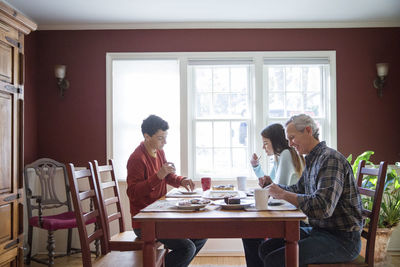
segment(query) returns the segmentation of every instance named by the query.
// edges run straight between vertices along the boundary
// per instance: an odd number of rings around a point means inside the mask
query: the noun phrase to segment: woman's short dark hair
[[[145,133],[149,135],[150,136],[152,136],[159,130],[165,131],[169,129],[169,126],[167,122],[161,118],[155,115],[150,115],[150,116],[143,120],[143,122],[141,126],[142,134],[144,135]]]
[[[270,139],[274,153],[275,154],[280,155],[280,153],[284,150],[289,148],[288,142],[285,136],[285,132],[283,127],[281,124],[275,123],[277,124],[272,124],[267,126],[267,127],[262,130],[261,135],[265,138],[266,138]]]

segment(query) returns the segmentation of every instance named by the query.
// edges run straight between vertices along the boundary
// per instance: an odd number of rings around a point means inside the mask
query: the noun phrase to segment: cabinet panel
[[[13,59],[12,54],[13,56],[13,48],[9,45],[6,44],[2,42],[0,42],[0,80],[10,83],[12,82]]]
[[[12,123],[13,119],[13,113],[12,98],[10,94],[0,92],[0,167],[0,193],[11,192],[12,183],[12,168],[13,164],[12,159],[12,149],[13,141],[12,137],[13,127]]]
[[[0,228],[0,244],[3,245],[4,248],[5,242],[9,241],[12,237],[11,228],[12,223],[11,220],[13,216],[12,215],[12,208],[13,202],[11,202],[11,203],[0,206],[0,218],[7,218],[7,219],[2,221],[2,225]]]

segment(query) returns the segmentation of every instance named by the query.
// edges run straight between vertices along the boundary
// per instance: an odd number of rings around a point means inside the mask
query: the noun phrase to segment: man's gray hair
[[[318,140],[319,140],[319,129],[315,122],[309,115],[303,114],[298,114],[300,115],[295,115],[290,118],[286,123],[285,126],[289,126],[287,125],[293,122],[293,123],[297,131],[302,132],[303,132],[306,127],[309,126],[311,127],[312,133],[314,138]]]

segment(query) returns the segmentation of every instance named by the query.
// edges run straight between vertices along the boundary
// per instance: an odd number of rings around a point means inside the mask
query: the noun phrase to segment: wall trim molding
[[[196,22],[188,23],[176,22],[154,23],[137,23],[115,24],[47,24],[39,25],[38,30],[106,30],[139,29],[310,29],[317,28],[315,29],[324,28],[365,28],[400,27],[400,20],[395,21],[371,21],[349,22],[268,22],[244,22],[240,23],[232,22]]]

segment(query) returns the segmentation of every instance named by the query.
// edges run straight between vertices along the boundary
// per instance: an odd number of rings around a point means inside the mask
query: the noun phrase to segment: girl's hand
[[[259,164],[259,160],[261,156],[259,158],[256,153],[253,153],[253,155],[250,161],[250,162],[253,167],[257,167]]]

